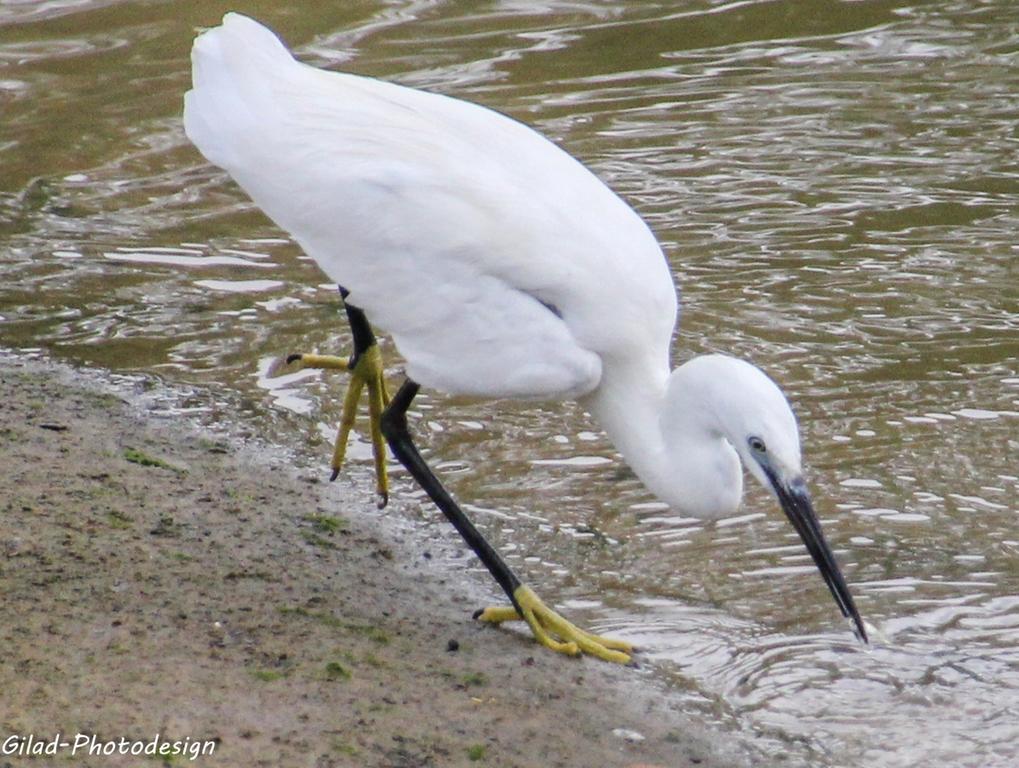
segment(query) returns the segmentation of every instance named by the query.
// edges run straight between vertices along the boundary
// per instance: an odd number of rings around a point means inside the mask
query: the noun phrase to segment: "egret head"
[[[680,368],[690,368],[687,377],[693,385],[686,392],[695,396],[687,403],[701,412],[702,424],[718,432],[736,453],[748,471],[777,498],[784,512],[802,539],[844,616],[851,618],[861,639],[867,640],[865,628],[830,546],[825,538],[802,473],[798,426],[790,405],[780,389],[764,372],[747,362],[721,355],[707,355],[690,361]]]

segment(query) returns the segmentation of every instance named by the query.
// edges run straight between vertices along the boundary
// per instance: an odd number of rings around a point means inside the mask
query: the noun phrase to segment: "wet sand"
[[[282,450],[205,431],[183,418],[154,415],[127,389],[102,374],[12,354],[0,358],[0,707],[0,739],[93,736],[99,741],[182,742],[176,756],[87,755],[84,748],[41,760],[0,753],[0,765],[397,766],[730,766],[750,763],[724,736],[678,710],[643,670],[565,658],[538,647],[522,633],[480,625],[469,618],[481,599],[496,597],[489,584],[429,553],[456,536],[446,525],[425,535],[375,512],[369,484],[362,488],[325,483],[318,470],[296,469]],[[191,758],[191,743],[214,741],[213,754]]]

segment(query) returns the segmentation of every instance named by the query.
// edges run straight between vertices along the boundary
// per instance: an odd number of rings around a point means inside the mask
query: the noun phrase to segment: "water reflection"
[[[383,5],[309,3],[283,13],[274,3],[244,5],[278,29],[310,59],[478,100],[536,125],[587,162],[640,209],[664,242],[684,297],[677,356],[720,349],[758,361],[791,392],[802,424],[810,482],[828,533],[878,641],[861,649],[837,617],[797,538],[763,490],[751,488],[741,516],[709,526],[662,507],[616,462],[613,448],[575,404],[480,405],[425,392],[411,416],[426,448],[469,510],[515,564],[580,619],[639,642],[682,707],[700,708],[727,726],[752,734],[785,765],[1011,766],[1019,736],[1019,639],[1016,426],[1019,415],[1019,282],[1016,278],[1014,11],[1010,0],[907,2],[500,2],[484,7],[411,0]],[[45,348],[74,360],[239,393],[255,425],[283,442],[308,440],[324,466],[339,410],[336,378],[309,372],[270,377],[271,361],[292,351],[347,349],[335,288],[217,172],[203,164],[181,135],[179,113],[192,31],[217,19],[207,7],[69,2],[0,4],[0,98],[5,124],[0,140],[0,339],[4,345]],[[432,520],[432,512],[397,472],[401,512]],[[355,465],[371,456],[364,439],[350,448]],[[389,344],[384,350],[394,379],[400,363]],[[371,508],[371,481],[354,473]],[[196,404],[211,419],[222,409]]]

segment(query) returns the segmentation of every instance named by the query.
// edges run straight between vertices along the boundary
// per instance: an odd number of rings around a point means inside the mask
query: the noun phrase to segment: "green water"
[[[233,7],[272,25],[307,60],[479,101],[527,121],[589,164],[648,219],[668,253],[684,302],[676,358],[717,349],[752,358],[785,386],[798,411],[815,499],[855,593],[879,640],[869,652],[856,646],[793,532],[765,493],[752,488],[742,516],[709,527],[662,508],[619,465],[597,427],[573,404],[476,404],[425,393],[415,422],[427,453],[488,534],[541,591],[583,621],[638,641],[677,707],[696,709],[755,740],[779,765],[1013,767],[1019,747],[1019,255],[1019,12],[1012,0],[908,2],[511,2],[192,3],[57,1],[0,4],[0,344],[211,390],[246,406],[244,417],[282,443],[311,443],[324,466],[337,406],[337,384],[312,373],[271,380],[264,375],[272,358],[296,350],[342,351],[348,342],[334,290],[307,259],[189,146],[178,122],[192,36]],[[443,525],[399,475],[391,514]],[[371,506],[367,446],[359,442],[353,479]],[[390,345],[391,372],[397,381],[400,365]]]

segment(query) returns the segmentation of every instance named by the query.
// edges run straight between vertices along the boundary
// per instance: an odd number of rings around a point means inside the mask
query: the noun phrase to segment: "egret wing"
[[[194,87],[186,96],[185,125],[189,137],[210,161],[225,169],[274,221],[289,232],[330,278],[345,286],[373,323],[391,333],[408,362],[409,373],[424,384],[467,394],[531,396],[581,395],[598,385],[602,356],[636,342],[667,352],[676,312],[675,291],[664,258],[652,234],[639,216],[582,165],[531,129],[501,114],[467,102],[354,75],[322,71],[296,62],[271,31],[238,14],[228,14],[223,25],[200,36],[193,49]]]

